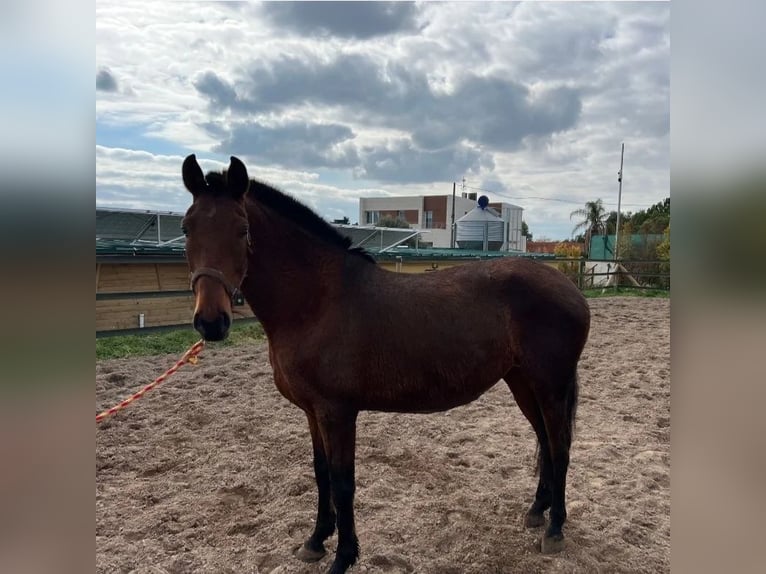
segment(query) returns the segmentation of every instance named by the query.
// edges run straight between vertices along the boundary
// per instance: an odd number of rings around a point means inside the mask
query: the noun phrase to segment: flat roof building
[[[457,243],[453,244],[453,229],[452,195],[402,196],[359,198],[359,226],[376,226],[381,218],[397,218],[407,223],[414,229],[429,230],[429,235],[422,237],[423,241],[431,242],[434,248],[443,248],[458,247]],[[503,222],[503,238],[500,250],[526,252],[526,239],[521,232],[523,207],[503,202],[491,202],[487,205],[494,209]],[[454,222],[467,214],[477,206],[477,193],[463,193],[455,197]]]

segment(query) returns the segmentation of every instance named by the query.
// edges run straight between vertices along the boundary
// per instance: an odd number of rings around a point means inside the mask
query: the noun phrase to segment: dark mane
[[[362,248],[353,248],[351,239],[339,232],[311,209],[296,199],[262,182],[251,179],[248,195],[251,199],[258,202],[289,220],[319,239],[344,249],[355,255],[358,255],[374,263],[375,259]],[[213,193],[226,193],[225,171],[221,173],[211,172],[207,174],[206,179],[209,187]]]

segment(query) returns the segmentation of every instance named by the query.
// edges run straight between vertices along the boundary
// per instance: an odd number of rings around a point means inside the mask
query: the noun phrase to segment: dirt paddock
[[[356,520],[362,556],[351,572],[480,573],[588,572],[658,572],[670,570],[670,303],[668,299],[612,298],[591,300],[593,327],[580,367],[580,401],[568,483],[567,548],[560,554],[545,557],[538,552],[541,529],[524,529],[521,519],[534,494],[535,436],[504,383],[499,384],[474,403],[445,413],[426,415],[361,413],[358,426]],[[209,345],[197,367],[187,366],[154,391],[98,426],[96,433],[96,566],[100,573],[317,573],[328,569],[331,553],[317,565],[301,564],[290,554],[312,530],[316,500],[308,428],[302,412],[282,398],[273,386],[266,343],[254,347],[220,348]],[[171,366],[177,355],[101,362],[96,363],[96,411],[106,409]],[[337,537],[330,538],[326,547],[333,552]]]

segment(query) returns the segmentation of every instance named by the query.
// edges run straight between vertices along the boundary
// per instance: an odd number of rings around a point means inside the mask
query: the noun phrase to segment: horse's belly
[[[491,376],[465,381],[461,385],[454,382],[435,381],[418,384],[411,384],[407,381],[397,384],[392,382],[384,387],[378,386],[374,391],[367,394],[360,402],[359,409],[388,412],[415,413],[428,413],[444,411],[470,403],[478,398],[497,383],[500,378]]]

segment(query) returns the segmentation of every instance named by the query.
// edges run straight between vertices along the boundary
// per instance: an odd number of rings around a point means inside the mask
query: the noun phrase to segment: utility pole
[[[618,173],[618,180],[619,184],[618,193],[618,206],[616,224],[614,255],[614,259],[616,262],[618,258],[619,240],[619,235],[621,215],[620,208],[621,210],[621,196],[623,176],[624,141],[621,150],[621,158],[620,169]]]
[[[455,246],[456,233],[455,226],[455,202],[456,186],[456,182],[453,181],[452,205],[451,222],[451,239],[450,246],[453,250]]]

